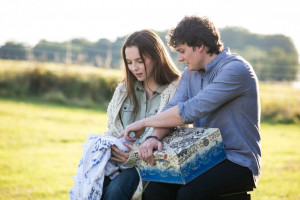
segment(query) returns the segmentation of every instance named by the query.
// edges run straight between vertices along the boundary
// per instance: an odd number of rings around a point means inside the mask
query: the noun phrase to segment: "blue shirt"
[[[258,82],[256,75],[252,67],[249,63],[239,56],[231,53],[229,49],[225,49],[206,65],[206,71],[201,70],[197,71],[190,71],[185,68],[181,78],[180,83],[174,96],[164,110],[165,110],[178,104],[179,114],[185,124],[193,123],[194,127],[204,127],[219,128],[221,132],[227,156],[227,159],[235,163],[249,168],[252,172],[255,184],[256,184],[259,178],[260,172],[261,153],[260,146],[260,104]]]

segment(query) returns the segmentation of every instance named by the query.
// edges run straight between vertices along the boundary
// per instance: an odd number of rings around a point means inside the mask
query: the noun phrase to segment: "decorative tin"
[[[154,156],[156,161],[156,165],[152,166],[138,158],[137,164],[140,174],[143,180],[152,181],[172,183],[181,184],[185,184],[192,180],[225,159],[226,157],[223,141],[221,135],[220,130],[216,128],[193,128],[181,127],[176,130],[167,136],[162,140],[163,144],[163,152],[154,152]],[[138,157],[138,152],[135,151],[136,156]]]

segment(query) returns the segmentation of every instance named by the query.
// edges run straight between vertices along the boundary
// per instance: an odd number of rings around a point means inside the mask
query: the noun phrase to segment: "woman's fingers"
[[[131,150],[133,150],[134,146],[128,143],[125,142],[122,144]]]
[[[112,160],[123,163],[126,162],[130,154],[131,153],[127,153],[120,150],[115,146],[114,145],[110,148],[112,149],[111,154],[111,160]]]

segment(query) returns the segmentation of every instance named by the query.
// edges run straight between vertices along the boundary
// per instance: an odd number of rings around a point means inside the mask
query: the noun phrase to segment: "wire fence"
[[[83,49],[79,50],[69,42],[63,48],[61,45],[59,50],[55,49],[41,49],[30,47],[22,47],[6,46],[4,50],[2,45],[0,48],[0,59],[21,60],[26,60],[32,62],[49,62],[81,65],[86,65],[98,67],[107,68],[120,69],[122,66],[122,60],[121,55],[120,48],[112,48],[110,45],[106,48],[100,48],[84,47]],[[252,64],[256,72],[257,76],[259,80],[267,80],[274,81],[278,80],[283,81],[287,80],[291,81],[300,82],[300,66],[289,66],[285,65],[279,66],[276,70],[272,70],[273,66],[269,64],[264,64],[263,61],[256,60]],[[177,62],[177,52],[170,52],[172,58],[179,69],[182,70],[185,68],[184,64]],[[293,68],[293,70],[286,70],[287,68],[289,69]]]

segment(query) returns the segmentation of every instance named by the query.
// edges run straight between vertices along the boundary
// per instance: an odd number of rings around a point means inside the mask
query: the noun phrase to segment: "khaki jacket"
[[[117,137],[124,130],[119,115],[120,110],[123,103],[127,96],[125,82],[121,82],[117,87],[111,100],[108,106],[107,113],[107,131],[103,134]],[[162,92],[160,105],[158,111],[158,113],[162,111],[162,110],[168,103],[171,99],[174,94],[179,83],[179,80],[175,80],[177,81],[174,81]],[[140,177],[140,182],[137,189],[132,198],[133,200],[137,200],[141,199],[143,190],[141,178]],[[145,138],[150,135],[153,131],[153,128],[150,128],[147,133],[144,134],[138,144],[135,145],[135,148],[138,148],[139,145],[144,142]],[[135,166],[136,160],[132,153],[125,164]]]

